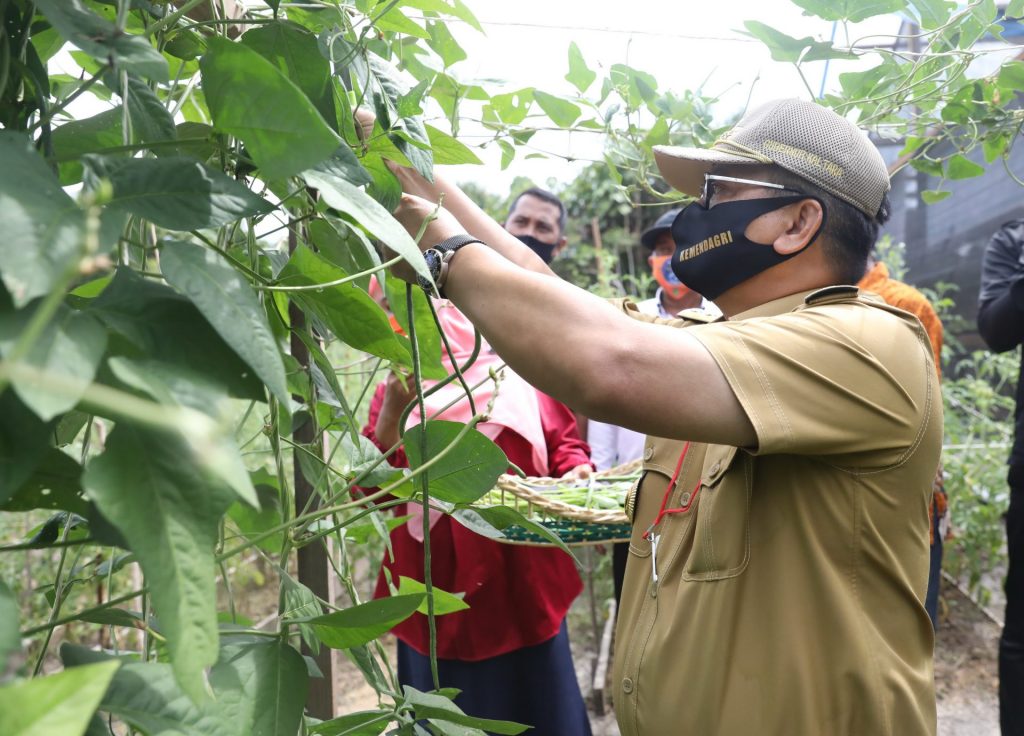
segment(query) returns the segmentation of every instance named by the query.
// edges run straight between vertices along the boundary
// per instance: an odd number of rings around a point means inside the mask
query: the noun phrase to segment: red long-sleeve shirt
[[[451,593],[464,593],[469,609],[436,618],[439,658],[478,661],[546,641],[556,635],[572,601],[582,591],[582,583],[570,556],[555,548],[503,544],[478,535],[444,515],[430,531],[432,584]],[[538,394],[542,424],[549,457],[550,475],[557,477],[589,461],[589,447],[579,438],[575,418],[566,406],[542,394]],[[405,524],[390,533],[395,560],[383,562],[396,583],[401,575],[423,581],[423,545],[412,538]],[[495,440],[510,460],[529,474],[539,474],[533,464],[531,447],[520,435],[505,429]],[[427,616],[417,613],[393,629],[397,637],[423,655],[428,653]],[[374,432],[384,399],[385,385],[381,384],[374,393],[364,434],[385,451]],[[382,570],[377,582],[376,598],[390,595]],[[404,467],[408,463],[401,449],[390,458],[393,466]]]

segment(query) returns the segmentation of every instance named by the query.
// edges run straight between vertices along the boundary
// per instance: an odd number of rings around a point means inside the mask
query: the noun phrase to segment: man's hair
[[[531,187],[521,193],[515,198],[510,206],[506,220],[512,215],[520,199],[525,196],[530,196],[557,207],[559,211],[558,225],[559,227],[559,235],[564,235],[567,222],[567,212],[564,204],[556,195],[546,190],[536,187]]]
[[[773,166],[768,171],[767,179],[773,182],[821,200],[825,210],[825,222],[818,236],[821,240],[823,251],[833,267],[835,276],[844,284],[857,284],[867,271],[868,257],[875,245],[881,226],[889,219],[891,206],[888,194],[884,194],[878,213],[872,218],[853,205],[831,194],[807,180],[779,167]]]

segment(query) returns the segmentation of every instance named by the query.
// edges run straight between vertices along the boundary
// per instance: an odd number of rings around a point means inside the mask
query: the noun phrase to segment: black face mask
[[[532,236],[529,235],[515,236],[545,261],[545,263],[550,264],[554,256],[554,251],[557,245],[543,242]]]
[[[745,232],[750,223],[762,215],[810,197],[801,194],[767,198],[723,202],[707,210],[696,202],[686,207],[673,222],[671,230],[677,248],[672,260],[672,269],[680,281],[709,300],[713,300],[735,286],[797,255],[805,249],[786,255],[778,254],[770,244],[759,244],[747,238]],[[807,245],[811,244],[821,231],[820,227]]]

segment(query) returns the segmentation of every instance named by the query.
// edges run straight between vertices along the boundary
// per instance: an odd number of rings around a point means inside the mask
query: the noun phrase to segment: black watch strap
[[[448,266],[456,251],[465,246],[472,243],[484,243],[479,239],[468,234],[459,234],[441,241],[423,253],[434,284],[432,284],[421,276],[416,277],[419,284],[429,296],[438,296],[445,299],[443,288],[447,278]],[[436,284],[436,293],[433,289]]]

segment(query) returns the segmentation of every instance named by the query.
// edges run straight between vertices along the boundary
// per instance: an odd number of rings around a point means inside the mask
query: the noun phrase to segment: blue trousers
[[[547,641],[488,659],[473,662],[445,659],[438,659],[439,686],[461,689],[454,702],[467,714],[483,718],[514,721],[532,726],[529,736],[591,736],[589,721],[574,669],[566,624],[564,620],[559,633]],[[398,675],[400,683],[424,691],[433,690],[433,683],[428,659],[399,640],[398,645]]]

